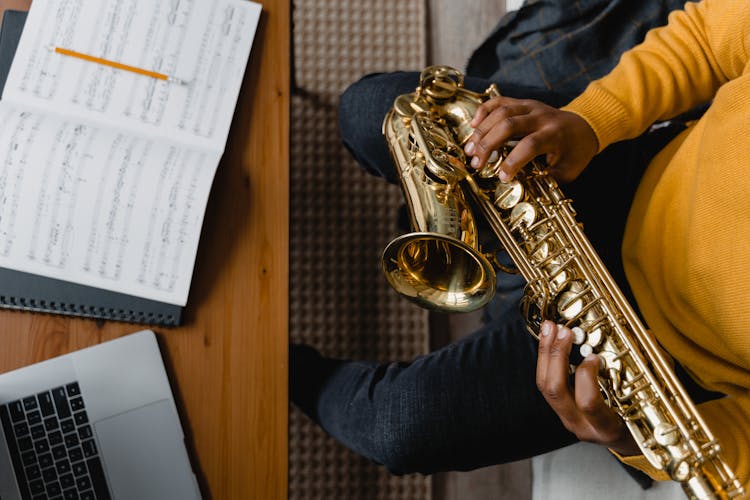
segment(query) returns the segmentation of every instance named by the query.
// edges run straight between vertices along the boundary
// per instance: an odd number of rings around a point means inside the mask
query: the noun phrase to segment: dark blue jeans
[[[379,363],[324,358],[310,346],[294,345],[290,348],[290,391],[293,402],[342,444],[397,473],[465,470],[526,458],[571,444],[577,439],[566,430],[535,387],[536,343],[527,332],[518,308],[523,282],[500,274],[498,293],[485,312],[486,323],[477,331],[459,341],[408,362]],[[588,236],[625,293],[629,294],[621,263],[620,248],[627,211],[642,172],[652,156],[685,126],[677,123],[636,139],[614,145],[599,155],[576,181],[562,188],[571,197]],[[350,87],[341,98],[339,116],[342,139],[355,158],[370,171],[397,183],[397,175],[380,130],[382,120],[397,95],[413,91],[418,81],[418,73],[393,73],[368,76]],[[539,99],[557,107],[566,103],[569,96],[536,93],[515,88],[500,88],[504,95]],[[697,400],[707,399],[680,369],[679,375]],[[467,78],[466,87],[483,91],[491,82]]]

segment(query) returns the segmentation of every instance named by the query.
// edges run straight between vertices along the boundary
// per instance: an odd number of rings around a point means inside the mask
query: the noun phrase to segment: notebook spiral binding
[[[107,319],[141,324],[167,326],[179,326],[179,318],[172,314],[138,311],[130,309],[126,309],[78,304],[73,303],[42,300],[31,298],[0,295],[0,307],[21,311],[51,313],[60,313],[75,316],[89,318]]]
[[[142,324],[168,326],[179,326],[182,318],[183,307],[176,305],[64,281],[0,267],[0,307],[17,310],[58,314]]]

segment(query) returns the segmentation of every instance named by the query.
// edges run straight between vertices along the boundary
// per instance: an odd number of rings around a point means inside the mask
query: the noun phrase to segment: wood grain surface
[[[155,328],[185,430],[188,449],[205,498],[224,499],[279,499],[287,497],[287,381],[288,273],[289,53],[290,14],[288,1],[266,0],[225,152],[214,181],[203,228],[184,326],[177,328]],[[143,328],[137,325],[0,310],[0,373],[130,333]],[[6,9],[29,9],[29,0],[0,0],[0,14]]]

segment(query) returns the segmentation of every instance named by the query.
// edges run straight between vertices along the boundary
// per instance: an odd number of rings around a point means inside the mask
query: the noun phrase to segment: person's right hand
[[[546,155],[546,159],[551,175],[561,182],[570,182],[580,174],[598,150],[598,140],[593,130],[585,120],[576,114],[555,108],[538,101],[505,97],[495,97],[480,105],[471,123],[474,130],[465,147],[466,154],[473,157],[470,165],[475,169],[480,169],[486,164],[492,152],[498,150],[508,141],[514,139],[519,141],[502,163],[499,175],[501,180],[508,181],[514,177],[520,168],[537,156]]]

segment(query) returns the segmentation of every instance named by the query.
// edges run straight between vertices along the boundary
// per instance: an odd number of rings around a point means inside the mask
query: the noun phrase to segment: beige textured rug
[[[293,0],[293,37],[296,91],[292,94],[291,167],[290,288],[290,341],[311,343],[327,355],[382,360],[407,360],[428,349],[427,313],[393,293],[380,272],[380,252],[396,234],[396,213],[403,200],[399,189],[369,175],[359,168],[340,143],[337,126],[337,99],[348,85],[369,72],[421,68],[425,65],[425,6],[423,0]],[[307,420],[297,409],[290,406],[289,499],[393,499],[416,500],[430,498],[430,479],[420,476],[397,477],[344,449]]]

